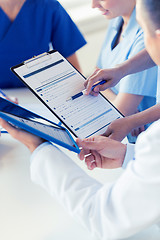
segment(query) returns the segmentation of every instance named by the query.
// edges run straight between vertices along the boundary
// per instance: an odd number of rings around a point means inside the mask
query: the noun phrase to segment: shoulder
[[[63,7],[59,2],[60,1],[54,0],[30,0],[31,2],[35,4],[37,9],[38,9],[47,15],[49,19],[50,16],[52,18],[53,17],[58,19],[60,16],[60,18],[67,17],[69,16],[65,9]]]
[[[56,8],[60,7],[62,5],[56,0],[33,0],[35,1],[31,0],[32,1],[36,4],[41,5],[44,7],[51,8],[53,7]]]

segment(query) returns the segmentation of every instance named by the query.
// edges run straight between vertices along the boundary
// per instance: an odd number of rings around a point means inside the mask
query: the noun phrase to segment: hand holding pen
[[[102,91],[106,90],[106,89],[114,86],[124,77],[123,73],[123,69],[121,69],[120,65],[118,66],[113,67],[115,68],[107,69],[101,69],[97,68],[91,76],[85,81],[86,95],[93,94],[91,95],[97,96],[100,91]],[[100,84],[94,88],[94,92],[92,89],[92,86],[97,82],[102,82],[100,81],[105,81],[105,83],[104,84]]]
[[[74,95],[67,99],[67,101],[72,100],[74,100],[83,95],[88,95],[86,93],[86,89]],[[102,85],[106,83],[106,81],[104,80],[99,82],[98,83],[93,85],[92,88],[92,92],[94,89],[94,88],[100,85]]]
[[[97,68],[91,76],[85,81],[84,85],[86,89],[81,92],[78,93],[66,100],[73,100],[85,94],[85,95],[89,95],[90,94],[96,96],[98,95],[100,91],[102,91],[106,90],[106,89],[114,86],[124,77],[123,72],[121,68],[117,66],[118,67],[116,67],[109,69],[101,69]]]

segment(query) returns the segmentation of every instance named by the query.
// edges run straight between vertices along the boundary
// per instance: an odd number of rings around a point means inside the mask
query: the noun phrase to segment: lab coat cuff
[[[135,160],[134,156],[135,150],[134,151],[135,145],[136,144],[129,144],[128,142],[127,147],[126,153],[124,161],[122,165],[122,167],[124,170],[127,166],[130,160]]]

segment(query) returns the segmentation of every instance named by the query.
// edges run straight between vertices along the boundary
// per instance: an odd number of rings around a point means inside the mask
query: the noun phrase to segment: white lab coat
[[[96,180],[90,177],[66,155],[58,149],[50,144],[46,143],[37,148],[33,154],[31,160],[31,176],[32,180],[46,189],[51,195],[55,195],[60,203],[91,232],[92,235],[102,240],[116,239],[123,239],[132,235],[146,228],[151,225],[160,221],[160,121],[157,121],[147,130],[139,136],[135,148],[135,160],[129,162],[125,171],[115,183],[107,183],[103,185]],[[129,154],[133,155],[132,146],[129,145],[125,159],[125,163],[128,162]]]

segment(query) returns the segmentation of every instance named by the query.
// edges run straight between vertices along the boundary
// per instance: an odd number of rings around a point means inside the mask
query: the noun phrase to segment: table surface
[[[67,239],[74,240],[90,240],[92,239],[89,232],[80,225],[63,209],[59,203],[40,187],[31,182],[30,178],[29,165],[30,152],[27,148],[4,132],[0,138],[0,194],[0,239],[5,240],[63,240]],[[39,111],[52,120],[58,121],[46,108],[28,89],[24,88],[25,89],[14,89],[5,91],[8,96],[17,96],[20,104],[26,106],[30,109]],[[85,164],[78,159],[75,153],[73,153],[67,150],[64,150],[72,159],[90,175],[101,182],[108,182],[115,181],[122,173],[122,169],[108,170],[97,169],[92,171],[87,170]],[[160,240],[160,234],[159,229],[155,226],[154,226],[128,239],[131,240]]]

